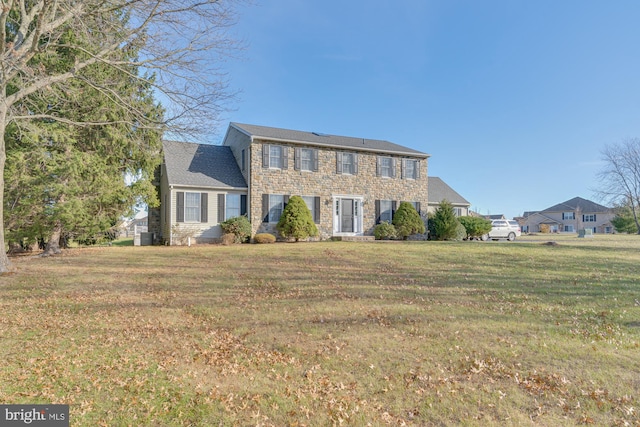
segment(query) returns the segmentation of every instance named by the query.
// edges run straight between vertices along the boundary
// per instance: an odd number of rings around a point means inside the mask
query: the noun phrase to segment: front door
[[[350,233],[354,231],[354,199],[341,199],[340,220],[341,228],[341,232],[345,232]]]

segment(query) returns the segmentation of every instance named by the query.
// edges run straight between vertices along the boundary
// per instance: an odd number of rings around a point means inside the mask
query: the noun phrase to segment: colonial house
[[[236,123],[230,123],[221,146],[164,141],[164,160],[158,176],[161,204],[156,239],[171,244],[215,242],[221,237],[220,223],[231,217],[246,214],[251,222],[253,234],[264,232],[277,234],[275,227],[290,196],[301,195],[310,210],[322,238],[372,235],[375,225],[383,221],[390,221],[397,206],[402,201],[410,202],[425,218],[428,199],[427,164],[428,154],[386,141],[332,135]]]
[[[525,212],[521,221],[523,232],[530,232],[534,233],[543,231],[556,232],[577,233],[579,230],[588,229],[595,233],[612,233],[614,229],[611,222],[615,215],[612,209],[580,197],[576,197],[548,208],[541,211],[533,211]]]
[[[434,213],[440,205],[443,200],[447,200],[453,206],[456,216],[468,216],[471,204],[463,197],[441,179],[442,178],[429,176],[428,179],[429,198],[428,205],[428,213]]]

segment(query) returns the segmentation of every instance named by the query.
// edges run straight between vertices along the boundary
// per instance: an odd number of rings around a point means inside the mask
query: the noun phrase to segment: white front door
[[[346,196],[344,197],[334,197],[334,204],[335,209],[334,214],[334,233],[341,234],[362,234],[362,198]]]

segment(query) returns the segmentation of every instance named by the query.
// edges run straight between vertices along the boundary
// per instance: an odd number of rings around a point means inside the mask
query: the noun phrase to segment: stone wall
[[[263,142],[267,144],[277,144],[273,142],[256,140],[250,145],[250,174],[247,178],[249,186],[249,210],[254,234],[260,232],[270,232],[275,234],[275,224],[263,223],[262,200],[263,194],[273,194],[311,196],[320,197],[320,222],[318,226],[322,239],[333,236],[334,209],[333,202],[335,196],[347,196],[362,197],[363,234],[372,236],[376,221],[375,200],[382,200],[420,202],[422,214],[426,218],[428,202],[427,173],[427,158],[382,154],[394,158],[396,162],[396,177],[392,178],[376,176],[377,153],[358,151],[358,175],[336,174],[336,151],[357,152],[352,150],[340,150],[321,147],[304,146],[318,149],[318,172],[294,170],[294,148],[299,145],[280,143],[276,145],[288,146],[288,166],[287,170],[263,168],[262,161]],[[420,176],[417,180],[401,178],[401,161],[404,157],[419,160]]]

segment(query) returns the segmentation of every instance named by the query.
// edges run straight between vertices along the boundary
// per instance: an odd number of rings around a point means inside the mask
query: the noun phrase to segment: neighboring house
[[[491,215],[483,215],[483,219],[484,218],[488,220],[502,220],[507,219],[504,214],[495,214]]]
[[[470,211],[470,203],[463,197],[448,185],[439,177],[430,177],[428,179],[428,191],[429,195],[428,210],[429,213],[434,213],[442,201],[446,200],[452,204],[455,212],[456,216],[468,216]]]
[[[147,232],[148,228],[148,217],[146,216],[142,218],[135,218],[128,223],[125,228],[126,232],[126,237],[134,236],[143,232]]]
[[[540,211],[530,211],[524,213],[522,223],[522,232],[539,232],[546,228],[551,232],[559,232],[576,233],[582,229],[590,229],[595,233],[613,233],[613,227],[611,221],[615,215],[612,209],[579,197],[576,197],[572,199]]]
[[[422,215],[426,217],[427,195],[427,154],[386,141],[347,137],[235,123],[230,123],[222,146],[215,146],[170,142],[165,142],[163,173],[160,183],[162,203],[159,238],[171,244],[179,244],[172,229],[181,228],[197,232],[194,237],[198,242],[214,241],[221,236],[219,223],[229,216],[247,214],[252,225],[253,234],[264,232],[276,234],[276,225],[290,196],[297,195],[302,196],[309,208],[322,238],[371,235],[376,224],[382,221],[390,221],[396,208],[401,201],[411,202]]]

